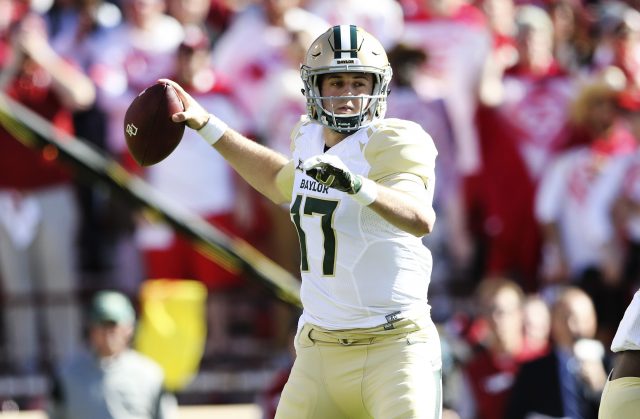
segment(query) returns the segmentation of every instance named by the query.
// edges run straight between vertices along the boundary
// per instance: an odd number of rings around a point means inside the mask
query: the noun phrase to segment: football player
[[[391,418],[406,417],[437,418],[441,417],[441,359],[439,337],[431,319],[427,295],[432,265],[431,255],[420,239],[434,228],[435,216],[432,206],[436,149],[430,136],[416,123],[398,119],[384,119],[389,82],[393,73],[381,43],[361,28],[350,24],[331,27],[311,44],[301,69],[308,114],[294,127],[291,137],[291,160],[244,137],[205,110],[177,84],[165,79],[159,81],[175,86],[186,108],[172,117],[175,122],[185,122],[215,148],[248,183],[276,203],[290,202],[290,214],[300,240],[303,311],[296,336],[296,360],[277,409],[276,418]]]
[[[610,349],[616,356],[614,367],[606,383],[601,396],[598,419],[629,419],[637,417],[640,406],[640,335],[638,325],[640,317],[640,290],[638,290],[626,310],[612,341]]]

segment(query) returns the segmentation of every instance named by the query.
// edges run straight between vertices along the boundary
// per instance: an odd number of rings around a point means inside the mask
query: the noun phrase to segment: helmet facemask
[[[335,26],[318,38],[309,49],[305,62],[301,67],[301,77],[304,84],[304,93],[307,100],[307,113],[310,118],[335,131],[346,133],[351,133],[369,125],[377,119],[383,118],[386,112],[386,99],[392,72],[383,48],[375,38],[360,28],[352,25]],[[323,75],[346,72],[351,73],[367,73],[373,75],[373,88],[371,94],[354,96],[322,96],[320,89],[320,84]],[[337,100],[360,102],[360,113],[344,115],[333,112],[333,106]],[[340,43],[337,39],[344,41],[345,34],[351,42],[349,49],[340,49]]]

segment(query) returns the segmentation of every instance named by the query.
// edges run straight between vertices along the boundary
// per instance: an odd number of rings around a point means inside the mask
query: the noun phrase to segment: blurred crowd
[[[285,154],[289,154],[289,131],[306,110],[298,68],[310,43],[330,25],[347,23],[362,26],[385,44],[394,72],[387,115],[417,121],[431,134],[437,146],[436,229],[424,241],[435,256],[430,291],[433,317],[442,330],[445,353],[445,401],[450,417],[493,419],[526,417],[525,409],[541,412],[545,403],[583,410],[574,417],[590,418],[606,373],[609,343],[640,278],[640,14],[636,0],[146,0],[0,0],[0,91],[113,158],[168,197],[232,236],[245,239],[297,276],[299,247],[287,210],[265,201],[240,180],[218,154],[189,129],[175,152],[158,165],[142,168],[129,156],[123,136],[123,118],[129,104],[138,93],[162,77],[176,80],[207,108],[238,131]],[[143,282],[150,279],[198,279],[208,289],[206,359],[229,351],[234,330],[267,340],[275,352],[287,353],[296,311],[266,296],[260,286],[227,269],[159,221],[59,161],[54,149],[32,150],[5,119],[0,125],[0,268],[3,370],[16,375],[48,370],[73,353],[82,340],[86,321],[80,312],[87,295],[102,289],[117,290],[135,299]],[[528,391],[530,381],[544,380],[539,363],[552,354],[576,361],[567,373],[585,386],[584,397],[568,403],[564,382]],[[278,382],[260,398],[266,409],[277,399]],[[528,392],[556,395],[533,400]]]

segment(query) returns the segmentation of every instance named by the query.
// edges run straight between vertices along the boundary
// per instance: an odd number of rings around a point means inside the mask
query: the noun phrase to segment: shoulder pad
[[[426,180],[433,175],[437,150],[430,135],[418,124],[413,122],[399,119],[385,119],[371,125],[368,129],[368,142],[364,150],[365,157],[371,166],[369,177],[374,180],[378,180],[392,174],[401,173],[410,173],[415,174]]]
[[[296,124],[292,130],[290,136],[290,151],[293,152],[295,145],[295,140],[300,136],[300,132],[304,127],[309,125],[313,122],[306,115],[302,115],[300,119]]]

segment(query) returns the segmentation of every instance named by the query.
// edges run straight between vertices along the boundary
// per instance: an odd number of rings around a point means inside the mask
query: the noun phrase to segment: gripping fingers
[[[306,174],[323,184],[341,191],[352,193],[352,177],[351,173],[339,157],[332,155],[317,155],[309,158],[302,163],[301,167]]]
[[[328,169],[327,171],[327,167],[324,167],[319,170],[318,171],[315,177],[316,180],[321,183],[327,186],[333,186],[333,184],[335,180],[335,175],[333,175]]]
[[[308,174],[310,170],[315,169],[325,164],[324,163],[321,158],[321,156],[314,156],[307,159],[303,162],[302,163],[301,167],[304,172]]]
[[[330,173],[329,166],[324,160],[321,156],[313,156],[304,161],[301,166],[305,173],[317,181],[323,184],[330,186],[333,181],[336,178]]]
[[[305,171],[306,174],[314,179],[320,183],[330,187],[335,180],[335,176],[328,171],[326,165],[320,164],[317,166],[312,168]]]

